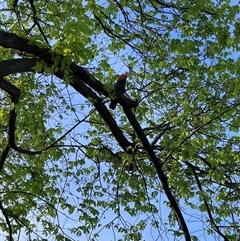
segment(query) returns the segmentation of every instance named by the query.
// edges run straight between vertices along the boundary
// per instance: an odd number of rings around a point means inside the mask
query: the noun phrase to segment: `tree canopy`
[[[56,0],[52,1],[40,0],[1,0],[0,5],[0,95],[0,227],[2,240],[56,240],[60,241],[81,240],[124,240],[128,241],[151,240],[214,240],[237,241],[240,235],[240,76],[240,35],[239,2],[226,0],[216,1],[206,0],[196,1],[178,0],[174,1],[148,0],[114,0],[100,1]],[[127,95],[118,95],[114,90],[114,84],[120,74],[129,71],[127,82]],[[107,108],[112,99],[117,99],[119,103],[114,111]]]

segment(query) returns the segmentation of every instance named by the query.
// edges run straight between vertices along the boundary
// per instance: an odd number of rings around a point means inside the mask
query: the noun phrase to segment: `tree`
[[[161,1],[155,0],[131,1],[58,1],[9,0],[1,2],[0,57],[0,128],[2,134],[0,138],[0,171],[1,175],[0,224],[4,240],[85,240],[102,240],[102,233],[109,229],[107,236],[109,240],[144,240],[144,230],[152,230],[151,239],[156,240],[201,240],[208,234],[208,240],[238,240],[240,231],[239,180],[240,161],[239,148],[240,105],[239,50],[239,8],[237,3],[226,1]],[[129,69],[128,96],[115,96],[113,85],[119,74]],[[108,109],[109,102],[117,97],[119,104],[116,112]]]

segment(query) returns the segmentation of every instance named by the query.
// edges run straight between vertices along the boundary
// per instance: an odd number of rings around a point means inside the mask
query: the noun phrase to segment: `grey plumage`
[[[128,74],[127,72],[124,74],[122,74],[114,85],[115,91],[118,94],[123,95],[126,91],[126,86],[125,88],[126,83],[126,79],[127,79]],[[115,109],[118,102],[116,98],[115,100],[112,100],[109,106],[109,108],[113,110]]]

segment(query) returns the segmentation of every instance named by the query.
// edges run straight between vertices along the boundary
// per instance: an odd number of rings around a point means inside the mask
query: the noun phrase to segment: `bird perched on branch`
[[[115,92],[121,95],[123,95],[126,91],[125,85],[126,83],[127,78],[129,73],[127,72],[123,73],[125,74],[120,75],[117,81],[114,86],[115,90]],[[109,108],[113,110],[115,109],[118,102],[116,98],[115,100],[112,100],[109,106]]]

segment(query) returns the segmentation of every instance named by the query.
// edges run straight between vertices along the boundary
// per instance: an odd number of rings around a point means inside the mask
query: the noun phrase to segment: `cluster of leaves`
[[[178,0],[173,2],[153,0],[135,1],[131,0],[97,1],[60,1],[9,0],[0,2],[0,89],[0,129],[2,134],[0,138],[0,209],[2,213],[0,227],[7,239],[46,240],[77,240],[84,237],[88,240],[99,240],[107,234],[110,240],[142,240],[151,235],[153,239],[201,240],[206,234],[211,239],[238,240],[240,207],[239,202],[240,138],[239,134],[240,112],[239,44],[240,40],[239,5],[226,0],[217,2],[209,0],[199,1]],[[128,85],[128,95],[139,102],[138,107],[130,109],[121,100],[115,112],[107,110],[103,103],[108,104],[113,82],[118,78],[114,71],[121,71],[130,70]],[[12,96],[12,90],[19,91],[21,96]]]

